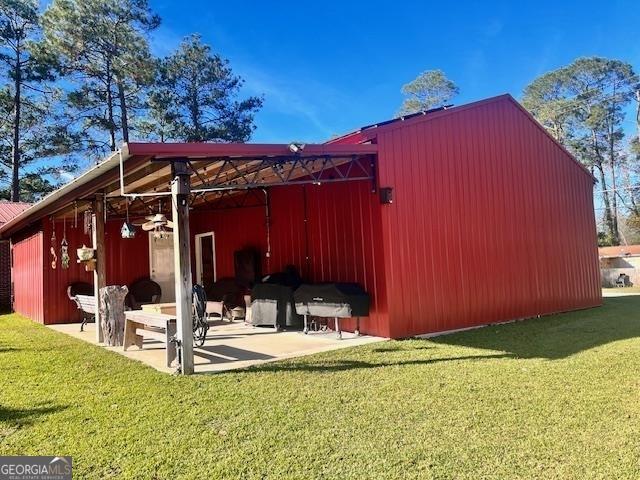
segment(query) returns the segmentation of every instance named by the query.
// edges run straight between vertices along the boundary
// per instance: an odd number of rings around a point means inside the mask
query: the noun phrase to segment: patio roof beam
[[[251,207],[264,207],[267,203],[262,192],[258,189],[246,189],[240,192],[227,190],[219,192],[213,192],[216,198],[208,199],[206,194],[202,194],[197,200],[193,201],[191,206],[195,208],[198,207],[198,211],[209,211],[224,210]]]
[[[242,171],[238,171],[238,163],[246,163],[245,159],[226,159],[223,167],[238,173],[230,178],[221,179],[192,189],[192,192],[210,192],[230,190],[240,190],[273,186],[290,185],[332,183],[344,181],[373,180],[374,176],[373,169],[364,166],[361,157],[355,156],[345,159],[334,159],[330,157],[293,157],[275,162],[270,158],[264,159],[253,169]],[[345,166],[346,172],[339,167]],[[355,172],[354,177],[351,172]]]

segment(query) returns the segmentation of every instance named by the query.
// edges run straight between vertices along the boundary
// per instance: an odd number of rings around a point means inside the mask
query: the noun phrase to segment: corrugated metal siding
[[[129,285],[139,278],[148,278],[150,274],[149,247],[149,234],[138,227],[136,235],[133,239],[122,239],[120,231],[122,224],[122,220],[107,221],[105,227],[105,241],[107,252],[105,259],[106,263],[106,274],[107,284],[114,285]]]
[[[88,246],[92,244],[90,236],[84,234],[81,222],[74,229],[71,222],[67,222],[66,236],[69,246],[69,253],[71,260],[68,269],[62,269],[60,263],[60,245],[63,235],[63,222],[56,222],[55,228],[57,241],[56,252],[58,256],[57,266],[55,270],[51,268],[51,257],[50,252],[52,229],[52,224],[47,219],[44,223],[44,291],[45,299],[44,320],[46,324],[67,323],[77,322],[81,320],[81,316],[74,303],[67,298],[66,290],[69,284],[80,281],[93,284],[93,272],[86,272],[84,265],[77,263],[76,249],[84,244]],[[130,285],[136,279],[149,276],[148,236],[146,232],[139,231],[137,236],[133,239],[123,240],[120,236],[120,229],[122,221],[107,221],[105,228],[106,264],[106,284]]]
[[[210,211],[194,211],[190,213],[190,230],[192,241],[191,247],[192,259],[192,272],[195,280],[195,253],[194,238],[197,233],[215,232],[216,271],[218,279],[234,277],[234,251],[245,248],[254,248],[263,253],[266,252],[266,236],[264,207],[249,207]],[[267,271],[263,261],[263,271]]]
[[[523,112],[507,98],[433,119],[381,131],[378,136],[380,185],[394,187],[394,204],[382,207],[383,231],[391,336],[398,337],[460,328],[594,306],[601,304],[591,178]]]
[[[40,323],[44,323],[43,264],[43,234],[39,231],[32,231],[13,238],[12,253],[13,257],[12,278],[14,286],[14,310],[19,313]]]
[[[363,322],[363,332],[383,336],[389,336],[389,325],[387,319],[385,280],[385,272],[383,260],[382,233],[380,219],[380,205],[377,194],[371,193],[371,185],[368,181],[327,185],[308,189],[310,273],[309,277],[316,282],[331,281],[360,283],[368,291],[372,298],[371,316]],[[354,328],[354,321],[349,320],[341,322],[347,330]]]
[[[363,285],[372,296],[373,302],[372,315],[361,322],[363,332],[379,335],[388,336],[389,332],[386,317],[386,303],[379,204],[377,195],[370,192],[371,186],[368,182],[350,182],[341,184],[332,184],[270,188],[271,219],[269,232],[271,247],[271,258],[263,257],[263,273],[281,271],[288,263],[297,266],[304,278],[314,282],[340,281],[347,282],[357,282]],[[191,235],[211,231],[215,231],[217,272],[219,278],[233,276],[233,252],[244,247],[255,247],[264,254],[267,250],[267,236],[265,207],[252,207],[239,209],[221,210],[211,212],[195,211],[191,214]],[[345,330],[353,328],[352,322],[344,321]],[[305,234],[305,203],[308,229]]]
[[[43,223],[44,247],[44,285],[45,307],[45,324],[69,323],[81,321],[81,315],[76,306],[67,296],[66,290],[69,284],[82,281],[93,284],[93,272],[86,272],[84,266],[76,262],[76,249],[84,244],[91,247],[91,238],[83,232],[82,222],[78,222],[76,229],[67,221],[66,236],[69,247],[70,260],[68,269],[62,269],[60,261],[60,243],[63,237],[63,223],[57,221],[55,225],[57,265],[55,270],[51,268],[52,255],[50,251],[53,229],[52,222],[44,219]]]

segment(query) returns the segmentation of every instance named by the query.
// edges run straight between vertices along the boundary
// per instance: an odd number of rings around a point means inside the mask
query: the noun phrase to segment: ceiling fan
[[[157,213],[157,214],[145,217],[147,221],[141,225],[142,229],[145,231],[153,231],[154,237],[157,238],[161,238],[165,237],[168,233],[166,229],[173,229],[174,225],[172,221],[168,220],[166,216],[161,213]]]

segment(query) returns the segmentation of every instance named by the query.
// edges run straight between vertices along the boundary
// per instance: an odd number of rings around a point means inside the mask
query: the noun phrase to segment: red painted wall
[[[149,249],[149,234],[138,228],[136,236],[132,239],[122,239],[120,231],[123,221],[121,220],[106,221],[105,232],[105,242],[107,250],[106,260],[106,278],[107,284],[129,285],[139,278],[148,278],[150,274]]]
[[[23,231],[12,238],[12,254],[13,258],[12,273],[12,279],[14,291],[14,299],[13,308],[17,312],[40,323],[45,323],[44,309],[43,274],[43,234],[40,230]]]
[[[90,236],[84,234],[83,228],[79,221],[78,228],[73,228],[72,223],[67,222],[66,235],[69,246],[69,253],[71,260],[68,269],[62,269],[60,262],[60,243],[62,239],[64,227],[62,222],[56,222],[55,226],[56,238],[56,251],[58,258],[56,269],[51,269],[51,257],[50,250],[53,227],[50,221],[44,220],[44,267],[43,271],[45,300],[44,311],[44,322],[48,324],[77,322],[81,320],[81,316],[74,303],[67,298],[66,290],[69,284],[80,281],[93,284],[93,272],[86,272],[84,265],[77,263],[76,249],[84,244],[90,246],[92,242]],[[134,239],[123,240],[120,236],[121,220],[107,221],[105,228],[106,264],[106,284],[128,285],[138,278],[149,277],[148,234],[140,232]]]
[[[424,117],[420,122],[399,123],[378,133],[380,186],[393,187],[394,204],[382,207],[382,219],[391,337],[399,337],[461,328],[601,305],[596,234],[592,198],[592,178],[524,112],[512,100],[505,98],[451,113]]]
[[[192,272],[195,279],[195,252],[194,239],[196,234],[204,233],[213,231],[215,235],[216,265],[217,279],[234,276],[234,251],[244,248],[254,248],[263,253],[266,252],[266,235],[264,207],[249,207],[222,210],[206,211],[194,211],[190,213],[190,231],[192,239],[191,245],[192,261]]]
[[[262,269],[264,273],[281,271],[288,264],[296,265],[305,279],[313,282],[336,281],[360,283],[371,293],[373,305],[371,317],[362,321],[362,332],[380,335],[388,335],[380,218],[380,205],[368,182],[352,182],[348,183],[271,188],[270,193],[271,217],[269,232],[272,254],[267,258],[267,228],[265,206],[212,211],[200,210],[191,212],[190,230],[192,238],[199,233],[214,231],[216,242],[216,265],[218,278],[234,276],[233,254],[237,250],[247,247],[257,248],[262,254]],[[51,268],[50,246],[53,229],[51,222],[47,220],[43,222],[43,232],[36,237],[40,243],[30,244],[29,249],[20,247],[25,259],[37,259],[36,267],[19,269],[25,280],[42,278],[44,302],[33,297],[30,288],[15,291],[21,305],[44,305],[43,312],[37,316],[26,310],[21,312],[46,324],[78,322],[81,317],[74,304],[67,298],[66,289],[70,283],[81,281],[93,283],[93,273],[84,271],[84,266],[76,262],[75,251],[79,246],[92,244],[89,236],[84,234],[81,225],[76,230],[68,222],[66,232],[71,260],[69,269],[61,269],[59,257],[56,269]],[[122,240],[119,232],[121,221],[108,221],[105,230],[107,284],[131,284],[136,278],[149,276],[148,233],[139,232],[135,239]],[[63,234],[63,222],[56,222],[56,254],[60,257],[60,244]],[[353,328],[352,322],[344,321],[345,331]],[[195,276],[195,264],[191,268]]]
[[[267,233],[265,207],[191,212],[191,235],[211,231],[215,231],[217,272],[218,278],[233,276],[233,252],[243,247],[255,247],[263,254],[262,267],[264,273],[281,271],[288,263],[297,266],[303,277],[309,281],[316,282],[340,281],[361,283],[372,296],[373,307],[371,317],[362,321],[362,332],[387,336],[389,331],[386,319],[386,302],[380,219],[380,207],[377,195],[372,193],[370,183],[361,181],[336,184],[278,187],[270,188],[271,221],[269,231],[271,254],[267,259]],[[353,329],[352,321],[344,321],[344,329]],[[307,221],[305,222],[305,195]]]
[[[363,332],[392,337],[443,331],[600,305],[601,297],[592,195],[593,179],[511,99],[504,97],[363,131],[351,141],[375,141],[378,145],[378,185],[394,188],[394,203],[382,206],[367,182],[270,188],[271,221],[267,230],[265,207],[191,212],[191,234],[215,231],[218,278],[233,275],[233,252],[244,247],[254,247],[266,254],[268,229],[272,256],[263,256],[263,272],[280,271],[286,264],[295,264],[309,281],[355,281],[363,284],[373,297],[372,316],[363,323]],[[76,321],[80,318],[66,295],[66,286],[72,281],[93,279],[75,262],[68,271],[52,270],[49,265],[50,222],[45,221],[43,235],[33,231],[14,236],[16,310],[44,323]],[[120,220],[107,225],[107,283],[128,284],[140,276],[149,276],[148,236],[142,233],[134,240],[119,239]],[[90,239],[80,232],[67,230],[73,261],[76,248]],[[57,224],[58,241],[62,238],[62,226]]]

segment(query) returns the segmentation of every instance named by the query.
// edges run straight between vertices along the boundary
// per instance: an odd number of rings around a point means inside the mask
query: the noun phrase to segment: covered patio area
[[[242,322],[223,322],[215,322],[209,331],[204,346],[194,348],[194,373],[216,373],[243,368],[275,361],[384,341],[384,338],[364,335],[360,336],[345,332],[342,340],[337,339],[333,332],[316,332],[306,335],[299,331],[285,331],[277,332],[269,328],[253,327]],[[145,339],[142,350],[135,347],[125,350],[121,347],[104,347],[133,360],[139,361],[157,370],[168,373],[176,372],[176,367],[167,367],[165,360],[165,344],[152,339]],[[95,324],[88,324],[81,333],[75,324],[58,324],[49,326],[54,330],[93,344],[102,345],[96,342]]]
[[[118,345],[106,347],[165,371],[175,371],[175,359],[184,374],[240,368],[264,362],[362,344],[387,336],[384,269],[379,196],[376,174],[377,145],[130,144],[34,206],[5,230],[14,234],[16,310],[51,327],[97,344]],[[327,301],[324,306],[324,315],[323,332],[302,333],[302,316],[293,301],[293,292],[302,285],[328,285],[357,286],[366,300],[356,315]],[[158,292],[143,302],[126,303],[127,317],[122,338],[122,323],[106,337],[100,293],[105,286],[121,286],[122,298],[142,281],[156,286]],[[213,303],[226,305],[218,311],[219,317],[247,308],[240,322],[213,321],[206,312],[210,328],[202,346],[194,345],[194,295],[196,283]],[[258,328],[270,314],[274,301],[278,306],[275,328]],[[218,295],[221,285],[233,284],[233,301],[214,296]],[[97,320],[82,332],[78,327],[81,311]],[[34,276],[41,269],[43,292],[33,291]],[[169,311],[145,310],[144,303],[163,304]],[[264,285],[263,291],[257,296],[254,287]],[[296,279],[289,285],[292,270]],[[80,250],[89,256],[82,260]]]

